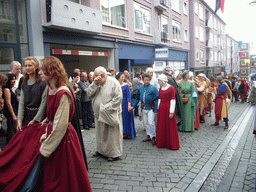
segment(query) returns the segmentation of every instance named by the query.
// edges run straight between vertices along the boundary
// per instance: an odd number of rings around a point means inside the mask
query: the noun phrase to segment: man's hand
[[[94,78],[94,82],[96,85],[100,85],[98,84],[100,83],[102,78],[100,77],[102,76],[98,76]]]

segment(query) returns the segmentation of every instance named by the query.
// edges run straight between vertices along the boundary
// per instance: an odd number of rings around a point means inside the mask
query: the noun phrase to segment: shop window
[[[173,41],[175,41],[180,42],[181,40],[181,24],[175,21],[172,21],[173,29]]]
[[[149,10],[141,6],[140,4],[134,3],[134,8],[135,20],[135,29],[145,33],[151,33],[151,29],[150,27],[151,23],[150,12]]]
[[[124,0],[114,1],[116,0],[102,0],[100,1],[101,5],[101,10],[103,14],[103,22],[109,23],[109,24],[121,27],[126,27],[126,12],[125,8],[126,8]]]
[[[173,10],[179,13],[180,13],[180,4],[179,0],[172,0],[172,5],[171,5]]]

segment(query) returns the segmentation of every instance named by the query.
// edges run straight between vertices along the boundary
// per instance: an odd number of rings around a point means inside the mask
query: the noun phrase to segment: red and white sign
[[[70,50],[64,50],[56,49],[52,49],[52,54],[55,55],[77,55],[92,56],[110,56],[110,53],[108,52],[102,52],[86,51]]]

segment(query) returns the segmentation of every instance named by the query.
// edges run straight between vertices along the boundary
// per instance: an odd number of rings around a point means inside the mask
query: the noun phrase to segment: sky
[[[225,0],[224,10],[223,14],[220,9],[218,10],[217,15],[221,17],[223,21],[227,24],[226,27],[226,33],[230,36],[237,41],[243,41],[243,43],[250,43],[250,45],[253,41],[253,45],[255,48],[256,44],[256,29],[255,25],[256,19],[256,2],[255,5],[250,5],[248,4],[254,0]],[[216,0],[204,0],[215,12],[215,8]],[[256,49],[252,47],[251,48],[251,54],[256,54]]]

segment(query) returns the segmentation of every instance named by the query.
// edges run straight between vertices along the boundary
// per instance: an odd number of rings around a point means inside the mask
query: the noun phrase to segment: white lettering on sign
[[[168,56],[169,51],[168,48],[158,48],[156,49],[155,50],[155,58],[167,58]]]

